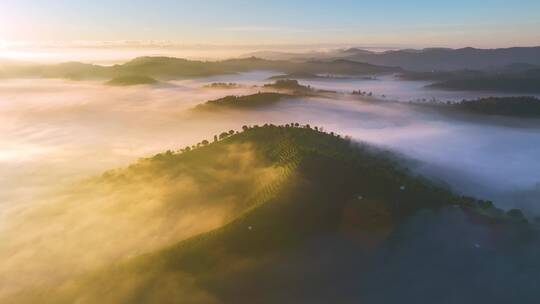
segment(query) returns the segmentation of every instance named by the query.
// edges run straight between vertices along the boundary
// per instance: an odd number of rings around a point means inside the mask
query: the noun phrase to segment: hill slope
[[[104,269],[45,291],[27,292],[11,299],[15,303],[70,303],[300,303],[358,303],[397,303],[405,298],[415,303],[437,302],[442,303],[476,303],[471,300],[517,300],[521,303],[532,303],[538,272],[536,238],[517,210],[506,215],[488,203],[457,196],[409,173],[399,165],[393,156],[354,144],[336,135],[323,133],[308,127],[266,126],[250,128],[212,144],[178,154],[166,153],[147,160],[152,167],[165,169],[176,163],[188,163],[193,160],[220,158],[216,152],[233,147],[248,147],[261,164],[279,169],[279,177],[249,199],[228,224],[209,232]],[[492,290],[493,284],[505,284],[510,290]],[[222,179],[223,186],[237,189],[226,179]],[[205,171],[203,162],[198,162],[199,170]],[[499,237],[493,239],[490,233],[496,231]]]

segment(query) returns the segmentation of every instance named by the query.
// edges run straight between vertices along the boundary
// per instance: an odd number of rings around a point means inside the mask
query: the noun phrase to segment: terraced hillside
[[[129,183],[125,175],[136,177],[147,170],[172,177],[178,174],[197,176],[198,180],[208,180],[208,195],[217,198],[236,197],[235,210],[220,227],[129,259],[118,260],[111,265],[50,288],[28,290],[10,298],[2,303],[325,303],[405,303],[477,303],[481,300],[515,300],[521,303],[530,303],[532,286],[539,282],[537,255],[539,251],[537,234],[517,210],[506,213],[493,207],[491,203],[458,196],[408,172],[394,156],[311,127],[291,124],[286,126],[246,126],[242,133],[222,136],[221,140],[183,149],[181,153],[167,152],[145,160],[129,169],[109,173],[105,178]],[[237,179],[259,168],[267,168],[272,174],[247,188],[249,182],[238,183]],[[224,151],[249,152],[249,161],[242,167],[243,158],[222,158]],[[220,166],[239,169],[235,174],[221,174]],[[216,176],[220,177],[220,191],[213,191]],[[492,289],[503,283],[509,290]],[[173,211],[176,202],[173,198],[169,203]]]

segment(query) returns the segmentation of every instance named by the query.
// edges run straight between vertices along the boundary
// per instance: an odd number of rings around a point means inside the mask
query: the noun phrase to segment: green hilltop
[[[455,195],[451,192],[409,172],[395,156],[312,126],[292,123],[287,125],[244,126],[242,132],[228,131],[177,152],[169,151],[141,161],[127,169],[110,172],[98,179],[126,183],[149,172],[163,176],[192,175],[194,179],[207,182],[207,197],[215,201],[234,195],[238,201],[226,224],[218,228],[104,269],[47,290],[27,291],[13,298],[13,303],[140,303],[294,303],[303,302],[326,303],[334,300],[341,303],[350,303],[369,294],[365,289],[383,274],[369,269],[371,257],[382,255],[381,251],[404,242],[403,248],[409,248],[414,241],[407,243],[408,237],[421,237],[432,230],[437,214],[458,213],[484,229],[495,229],[512,240],[512,231],[530,228],[518,209],[505,213],[488,202]],[[458,228],[457,222],[441,220],[445,233],[456,233],[444,241],[457,247],[429,247],[430,241],[421,239],[426,246],[426,261],[437,256],[441,259],[458,259],[464,266],[478,248]],[[239,182],[237,177],[262,167],[274,169],[274,175],[255,187]],[[420,212],[432,214],[419,221],[426,230],[410,230],[406,225]],[[227,153],[243,154],[250,151],[248,165]],[[398,287],[387,284],[388,296],[399,296],[391,291]],[[498,240],[496,245],[507,251],[504,240]],[[438,268],[434,266],[416,269],[420,272]],[[398,277],[400,268],[395,268],[390,277]],[[420,295],[411,288],[411,300]],[[393,267],[390,257],[384,267]],[[450,250],[431,254],[429,250]],[[426,277],[426,284],[438,284]],[[403,281],[411,284],[420,277]],[[414,251],[414,256],[421,256],[423,251]],[[223,170],[237,173],[224,175]],[[170,210],[175,210],[173,199]]]

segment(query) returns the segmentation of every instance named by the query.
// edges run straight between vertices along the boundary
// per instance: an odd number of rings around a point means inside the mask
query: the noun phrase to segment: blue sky
[[[407,1],[370,1],[356,0],[310,1],[304,0],[296,1],[274,0],[270,1],[250,0],[156,0],[152,1],[132,0],[85,1],[78,0],[0,0],[0,39],[7,41],[21,40],[28,41],[73,41],[78,40],[95,41],[126,40],[167,40],[184,43],[233,44],[309,44],[332,43],[376,45],[461,46],[470,45],[475,46],[540,45],[540,0],[529,0],[429,1],[425,0]]]

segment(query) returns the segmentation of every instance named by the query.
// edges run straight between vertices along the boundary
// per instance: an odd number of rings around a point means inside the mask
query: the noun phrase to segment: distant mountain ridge
[[[490,69],[518,63],[523,64],[540,65],[540,46],[535,47],[518,47],[491,49],[480,49],[469,47],[457,49],[441,48],[429,48],[417,50],[412,49],[394,50],[382,52],[376,52],[355,48],[346,49],[320,54],[318,58],[327,60],[344,59],[385,66],[398,66],[404,69],[414,71],[450,70],[467,69]],[[299,54],[272,52],[258,52],[257,55],[263,58],[284,60],[289,59],[301,59],[308,60],[313,59],[313,53]]]
[[[346,75],[360,75],[402,72],[402,68],[381,66],[343,59],[339,59],[327,61],[317,60],[302,62],[296,62],[281,60],[268,60],[254,57],[216,61],[199,61],[170,57],[146,57],[139,57],[125,63],[112,66],[104,66],[75,62],[71,62],[49,65],[36,64],[0,66],[0,78],[25,78],[32,77],[77,79],[100,78],[111,78],[129,76],[150,77],[158,80],[163,79],[186,78],[203,77],[252,71],[257,70],[264,70],[279,71],[285,73],[300,73]]]

